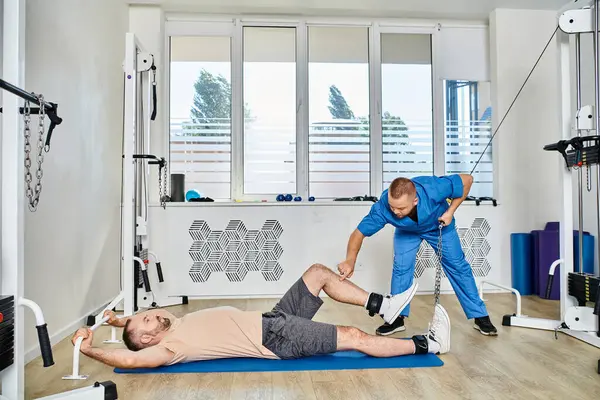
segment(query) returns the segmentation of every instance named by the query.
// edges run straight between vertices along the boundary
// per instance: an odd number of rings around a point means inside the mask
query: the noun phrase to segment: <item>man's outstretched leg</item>
[[[369,312],[371,316],[378,314],[383,316],[384,320],[389,323],[394,322],[401,312],[410,302],[417,290],[418,284],[414,282],[404,291],[394,296],[386,297],[377,293],[369,293],[348,280],[341,281],[338,275],[328,268],[320,264],[316,264],[312,266],[303,274],[302,279],[308,289],[317,298],[322,290],[331,298],[339,302],[361,306],[365,307]]]
[[[337,350],[341,351],[346,350],[355,350],[376,357],[392,357],[404,355],[433,353],[434,354],[442,354],[447,353],[450,349],[450,335],[451,327],[449,318],[447,313],[441,305],[436,305],[434,317],[428,333],[425,335],[416,335],[411,338],[413,340],[404,340],[370,335],[354,327],[337,327]]]

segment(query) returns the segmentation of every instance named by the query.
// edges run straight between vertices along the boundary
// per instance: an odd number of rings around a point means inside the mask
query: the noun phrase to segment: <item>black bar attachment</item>
[[[26,100],[41,106],[39,99],[32,93],[29,93],[17,87],[2,79],[0,79],[0,88],[8,91]],[[53,111],[56,112],[57,104],[49,103],[43,100],[44,107],[47,112]]]
[[[132,159],[148,159],[153,161],[149,161],[150,166],[151,165],[159,165],[161,169],[162,168],[166,166],[166,161],[164,157],[160,158],[154,155],[140,154],[134,154]]]
[[[465,200],[468,201],[474,201],[478,207],[479,205],[480,207],[481,202],[486,201],[491,201],[494,207],[498,206],[497,205],[497,201],[495,198],[489,197],[483,197],[467,196]]]
[[[561,140],[555,143],[546,145],[543,149],[547,151],[557,151],[562,155],[565,161],[567,168],[587,166],[590,165],[596,165],[600,163],[600,136],[594,135],[596,136],[590,136],[574,137],[568,140]]]
[[[15,86],[4,80],[0,79],[0,88],[8,91],[30,102],[44,107],[44,112],[48,117],[50,121],[50,125],[45,144],[45,151],[48,152],[50,148],[51,137],[56,126],[62,124],[62,119],[57,115],[58,104],[44,101],[40,102],[39,98],[33,93],[29,93]],[[31,114],[39,115],[40,108],[29,108],[30,115]],[[20,114],[24,114],[25,110],[23,106],[19,110]],[[2,108],[0,108],[0,112],[3,112]]]

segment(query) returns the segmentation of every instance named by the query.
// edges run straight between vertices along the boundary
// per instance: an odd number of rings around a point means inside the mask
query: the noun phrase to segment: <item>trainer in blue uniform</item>
[[[349,239],[346,260],[337,266],[343,280],[353,275],[355,263],[364,238],[372,236],[388,224],[395,226],[393,271],[391,285],[391,295],[398,294],[408,289],[413,281],[417,253],[422,241],[426,240],[437,253],[438,246],[440,222],[444,225],[442,232],[442,266],[468,319],[475,319],[474,328],[486,335],[497,335],[497,331],[491,322],[484,304],[479,296],[470,264],[466,260],[455,225],[454,214],[456,210],[468,195],[473,181],[472,175],[459,174],[440,177],[432,176],[417,177],[412,179],[398,178],[393,181],[388,189],[383,192],[380,199],[371,208],[369,214],[364,217]],[[409,316],[410,306],[407,306],[392,325],[386,323],[377,329],[377,334],[386,335],[405,330],[403,318]]]

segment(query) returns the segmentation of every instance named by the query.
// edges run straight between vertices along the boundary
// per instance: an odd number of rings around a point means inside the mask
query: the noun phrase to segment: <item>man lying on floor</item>
[[[376,357],[392,357],[404,355],[433,353],[440,354],[448,352],[450,347],[450,323],[448,315],[442,306],[436,306],[434,317],[427,334],[413,336],[411,341],[370,335],[354,327],[338,326],[311,320],[324,302],[319,296],[322,290],[331,298],[343,303],[365,307],[371,316],[381,314],[386,322],[393,323],[414,296],[417,288],[416,282],[406,291],[391,297],[365,291],[348,280],[342,280],[331,270],[319,264],[310,267],[269,312],[243,311],[230,307],[220,307],[200,310],[178,318],[163,309],[153,309],[130,317],[116,318],[112,311],[105,312],[110,325],[124,327],[123,340],[128,349],[102,349],[92,347],[93,332],[83,327],[72,338],[74,344],[80,335],[84,338],[80,349],[83,354],[112,366],[122,368],[149,368],[185,362],[223,358],[241,357],[279,359],[292,359],[349,350],[354,350]]]

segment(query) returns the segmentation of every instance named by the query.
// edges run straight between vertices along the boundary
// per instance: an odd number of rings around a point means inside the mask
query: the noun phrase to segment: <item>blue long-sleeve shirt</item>
[[[388,223],[400,230],[408,232],[423,233],[438,229],[439,225],[438,219],[448,210],[449,206],[447,199],[461,198],[464,193],[464,186],[460,175],[450,175],[441,177],[431,176],[424,176],[411,179],[415,185],[418,199],[417,210],[418,221],[413,221],[410,217],[406,216],[399,218],[390,210],[388,199],[388,188],[383,192],[380,198],[371,208],[369,213],[362,219],[357,228],[364,236],[369,237],[381,230]],[[454,217],[448,228],[454,227],[455,223]]]

